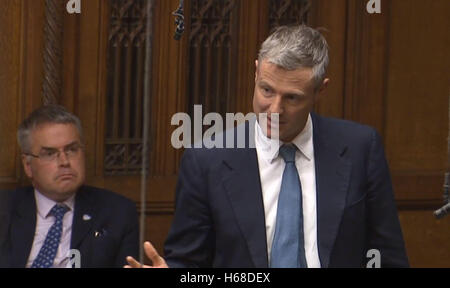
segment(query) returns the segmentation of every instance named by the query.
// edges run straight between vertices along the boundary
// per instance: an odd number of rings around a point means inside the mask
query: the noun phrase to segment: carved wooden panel
[[[65,7],[66,1],[62,0],[46,0],[45,5],[44,41],[43,61],[44,73],[42,101],[44,105],[52,103],[57,103],[60,101],[62,88],[62,80],[63,76],[62,72],[63,60],[63,31]]]
[[[308,0],[269,0],[269,31],[273,30],[276,27],[284,25],[301,24],[307,22],[307,17],[310,6]]]
[[[143,110],[144,88],[144,72],[146,41],[146,33],[152,31],[146,31],[147,14],[147,5],[151,5],[151,1],[129,0],[110,0],[111,10],[107,69],[108,76],[107,81],[106,112],[105,150],[104,169],[106,175],[117,174],[135,174],[140,172],[142,159]]]
[[[230,0],[219,1],[209,0],[192,0],[191,5],[189,18],[191,23],[189,39],[188,90],[189,99],[188,104],[188,109],[192,112],[193,104],[202,104],[204,113],[213,111],[223,114],[230,110],[235,100],[236,95],[236,74],[237,64],[235,60],[238,46],[238,12],[240,1]]]

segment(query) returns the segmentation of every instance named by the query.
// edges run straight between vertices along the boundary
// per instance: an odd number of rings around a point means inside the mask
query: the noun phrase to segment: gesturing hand
[[[148,265],[144,265],[139,262],[135,259],[129,255],[126,259],[129,265],[125,265],[124,268],[168,268],[167,264],[164,259],[164,258],[160,256],[154,247],[150,242],[146,241],[144,244],[144,250],[146,255],[152,262],[153,266]]]

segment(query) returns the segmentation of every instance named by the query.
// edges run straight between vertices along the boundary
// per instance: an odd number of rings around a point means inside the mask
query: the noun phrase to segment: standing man
[[[381,267],[407,267],[408,263],[394,199],[389,171],[379,135],[373,128],[348,121],[321,117],[311,112],[330,81],[325,76],[328,63],[328,47],[325,39],[319,32],[306,26],[280,27],[262,44],[256,66],[253,106],[255,114],[268,113],[267,128],[256,122],[246,124],[247,132],[253,129],[255,146],[242,149],[187,149],[182,160],[176,194],[176,208],[173,223],[165,245],[165,259],[159,256],[149,243],[144,246],[155,266],[188,267],[365,267],[368,261],[367,252],[373,249],[379,250]],[[280,142],[273,139],[274,127],[278,129]],[[128,257],[129,266],[138,267],[139,263]],[[272,116],[278,114],[279,120]]]
[[[11,267],[47,268],[52,267],[70,267],[70,257],[74,256],[74,262],[80,260],[81,267],[122,267],[128,254],[138,256],[138,224],[136,208],[133,202],[119,195],[105,190],[84,185],[85,177],[85,157],[83,135],[80,120],[60,106],[52,105],[36,109],[18,128],[18,140],[22,153],[22,160],[25,173],[31,180],[33,187],[19,188],[11,194],[11,218],[9,232],[9,262]],[[78,249],[79,255],[71,249]]]

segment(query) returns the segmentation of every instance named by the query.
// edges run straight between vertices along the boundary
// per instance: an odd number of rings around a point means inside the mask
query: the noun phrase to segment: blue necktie
[[[31,267],[32,268],[49,268],[53,266],[54,259],[56,255],[59,246],[62,233],[63,223],[63,218],[68,209],[66,206],[56,204],[49,213],[55,217],[55,222],[50,228],[48,232],[43,245],[40,250]]]
[[[295,156],[296,148],[292,145],[282,145],[279,151],[280,155],[284,160],[286,165],[283,174],[281,187],[278,201],[277,214],[274,238],[272,245],[270,267],[273,268],[307,268],[304,247],[303,222],[302,201],[302,194],[301,185],[297,169],[295,165]]]

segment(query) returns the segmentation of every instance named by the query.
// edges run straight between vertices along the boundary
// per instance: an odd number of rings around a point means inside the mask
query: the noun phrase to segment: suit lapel
[[[21,268],[25,268],[32,247],[36,226],[36,203],[32,186],[23,191],[18,190],[14,193],[23,194],[23,197],[18,196],[19,201],[17,206],[17,210],[12,212],[14,213],[11,220],[11,244],[11,259],[12,267]]]
[[[256,149],[247,148],[243,149],[234,149],[229,151],[224,164],[230,168],[228,175],[224,176],[223,185],[228,195],[237,221],[246,241],[255,267],[268,267],[267,246],[265,227],[265,219],[263,202],[260,181],[257,159]]]
[[[338,232],[340,222],[343,214],[351,171],[351,163],[345,158],[346,146],[340,147],[334,143],[339,143],[338,139],[329,139],[330,135],[321,124],[320,120],[317,116],[313,116],[313,136],[316,171],[317,207],[318,247],[321,266],[325,268],[329,266],[331,252]]]
[[[72,228],[71,245],[71,249],[77,249],[81,244],[83,240],[88,234],[92,227],[95,216],[95,209],[93,209],[93,199],[91,199],[90,194],[86,191],[87,187],[82,186],[76,196],[73,223]]]

